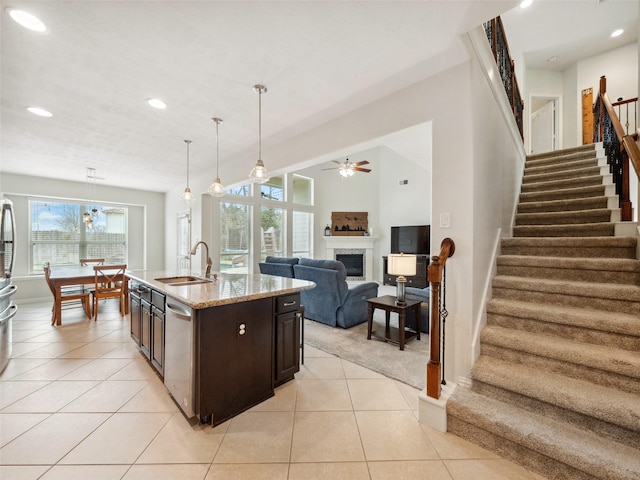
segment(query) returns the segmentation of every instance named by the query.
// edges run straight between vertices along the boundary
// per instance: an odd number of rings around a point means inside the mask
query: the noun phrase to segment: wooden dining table
[[[54,324],[58,326],[61,325],[62,306],[61,297],[62,288],[66,286],[95,284],[95,275],[93,266],[69,265],[71,266],[59,266],[51,267],[50,279],[54,289],[54,316],[55,320]],[[129,304],[127,300],[128,296],[128,280],[125,281],[124,292],[125,300],[124,304],[125,308],[124,314],[128,314]]]

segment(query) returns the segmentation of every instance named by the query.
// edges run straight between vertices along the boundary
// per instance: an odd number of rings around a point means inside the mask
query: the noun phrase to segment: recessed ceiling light
[[[532,5],[533,1],[534,0],[523,0],[520,4],[520,8],[527,8]]]
[[[33,114],[43,117],[52,117],[53,115],[52,113],[47,110],[44,109],[39,107],[27,107],[27,110]]]
[[[148,100],[147,98],[147,103],[151,106],[158,109],[164,109],[168,106],[163,101],[157,98],[149,98]]]
[[[24,27],[33,31],[42,33],[47,31],[46,25],[38,18],[34,15],[30,13],[23,10],[12,8],[7,9],[7,10],[11,18],[19,24]]]
[[[612,32],[610,36],[613,38],[620,36],[625,31],[622,29],[618,29],[613,32]]]

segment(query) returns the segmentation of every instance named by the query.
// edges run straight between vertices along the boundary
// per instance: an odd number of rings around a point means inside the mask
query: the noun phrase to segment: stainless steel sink
[[[188,276],[182,276],[166,277],[156,278],[155,280],[159,282],[164,283],[171,286],[176,286],[197,284],[210,283],[212,280],[204,278],[187,275]]]

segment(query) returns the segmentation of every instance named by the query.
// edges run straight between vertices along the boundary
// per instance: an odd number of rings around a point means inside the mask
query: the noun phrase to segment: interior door
[[[531,122],[531,153],[538,153],[551,151],[556,149],[556,142],[555,107],[555,102],[551,100],[532,113]]]

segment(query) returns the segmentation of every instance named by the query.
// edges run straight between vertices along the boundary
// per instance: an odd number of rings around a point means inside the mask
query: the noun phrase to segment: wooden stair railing
[[[441,243],[441,250],[438,256],[433,256],[428,267],[428,280],[430,284],[430,357],[427,365],[426,374],[427,396],[437,399],[440,398],[441,392],[442,377],[441,358],[441,349],[443,353],[442,358],[444,362],[444,340],[441,342],[441,331],[440,324],[442,316],[444,310],[446,318],[446,311],[441,300],[441,284],[443,283],[444,271],[447,259],[453,255],[455,251],[455,244],[453,240],[449,238],[445,238]]]
[[[638,133],[627,134],[624,129],[606,92],[606,77],[602,76],[600,80],[598,97],[594,106],[594,142],[602,141],[616,188],[616,193],[619,197],[619,203],[622,221],[631,221],[633,216],[629,185],[630,162],[636,173],[640,178],[640,151],[636,143]]]

